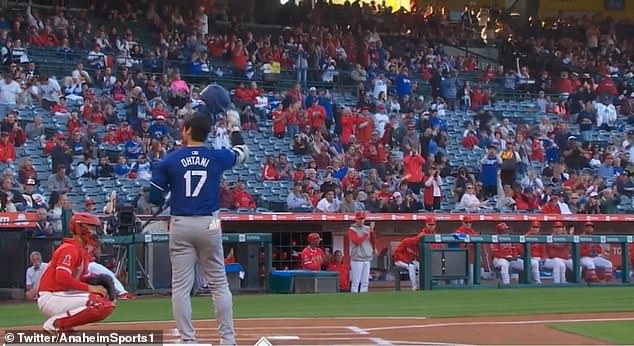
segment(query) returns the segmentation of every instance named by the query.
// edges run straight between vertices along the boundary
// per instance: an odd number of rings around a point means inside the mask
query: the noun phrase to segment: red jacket
[[[341,290],[346,290],[350,289],[350,282],[349,273],[350,269],[348,263],[338,263],[330,262],[328,266],[327,270],[333,272],[339,272],[339,282]]]
[[[546,248],[548,255],[549,258],[552,258],[556,257],[564,259],[570,259],[571,255],[570,244],[564,243],[551,243],[553,244],[548,244],[547,243]]]
[[[604,78],[599,84],[596,90],[596,94],[599,95],[604,94],[608,94],[614,97],[618,95],[618,92],[616,86],[614,82],[611,78]]]
[[[323,106],[319,105],[313,105],[306,110],[307,115],[309,120],[310,120],[311,128],[316,129],[320,128],[325,127],[326,112]]]
[[[16,154],[14,145],[9,142],[3,143],[0,140],[0,161],[2,162],[6,162],[10,160],[14,162],[16,158]]]
[[[55,250],[45,272],[42,275],[38,288],[38,292],[53,292],[76,291],[88,291],[88,284],[80,280],[86,276],[88,264],[86,260],[89,257],[86,250],[74,239],[65,239],[63,243]]]
[[[490,247],[491,248],[492,256],[495,258],[505,259],[514,258],[518,255],[517,249],[515,244],[510,243],[492,243]]]
[[[580,245],[580,256],[583,257],[596,257],[602,254],[603,250],[600,244],[596,243],[583,243],[581,244]]]
[[[273,134],[276,135],[284,134],[286,130],[286,120],[285,113],[277,110],[272,112],[273,128]]]
[[[251,194],[246,191],[238,189],[233,190],[234,200],[234,204],[236,208],[255,208],[257,204],[253,200]]]
[[[479,139],[475,136],[466,136],[465,138],[464,136],[462,143],[464,147],[468,149],[472,149],[476,146],[479,145]]]
[[[313,249],[308,246],[307,245],[301,253],[302,269],[316,271],[320,271],[322,266],[326,260],[325,254],[321,248],[317,248]]]
[[[436,233],[427,229],[427,227],[422,227],[417,236],[432,235]],[[431,243],[430,245],[432,249],[440,249],[444,247],[442,243]]]
[[[541,243],[531,243],[531,257],[536,257],[543,258],[546,251],[545,250],[545,244]],[[520,246],[518,247],[519,251],[519,254],[523,256],[524,254],[523,249],[523,245],[519,244]],[[538,235],[538,234],[529,231],[525,234],[527,235]]]
[[[414,261],[419,260],[420,237],[415,236],[413,237],[408,237],[403,239],[397,246],[394,253],[394,261],[401,261],[406,263],[410,263]]]
[[[546,214],[561,214],[561,211],[558,204],[548,202],[550,203],[546,203],[543,208],[543,213]]]

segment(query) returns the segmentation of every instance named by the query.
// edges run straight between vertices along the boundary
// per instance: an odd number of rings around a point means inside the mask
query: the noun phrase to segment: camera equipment
[[[136,228],[137,220],[134,208],[131,204],[124,204],[119,207],[116,213],[116,235],[126,235],[136,233],[137,229]]]

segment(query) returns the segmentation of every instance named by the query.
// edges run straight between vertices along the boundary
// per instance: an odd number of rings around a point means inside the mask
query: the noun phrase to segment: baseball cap
[[[467,215],[463,217],[463,222],[465,223],[469,223],[473,221],[473,218],[471,216]]]
[[[36,185],[36,181],[32,178],[28,178],[26,181],[25,185]]]
[[[575,140],[578,139],[574,136],[570,136],[569,135],[568,140]]]
[[[435,218],[430,216],[431,217],[427,217],[426,222],[427,225],[434,225],[436,224],[436,220]]]
[[[590,193],[590,197],[598,197],[598,193],[595,191],[594,191]]]
[[[365,212],[360,211],[355,213],[355,219],[358,220],[363,220],[367,217],[366,216]]]
[[[587,227],[593,227],[595,226],[593,222],[589,221],[585,223],[584,226]]]
[[[401,193],[397,191],[398,192],[394,192],[393,195],[394,198],[402,197]]]
[[[97,203],[92,199],[89,197],[85,199],[85,205],[89,205],[91,204],[93,205]]]
[[[156,120],[165,120],[165,117],[162,115],[158,115],[156,118]]]
[[[540,221],[535,220],[535,222],[534,220],[531,224],[532,227],[541,227],[541,225]]]
[[[505,223],[500,223],[496,225],[496,231],[502,231],[510,229],[510,227]]]
[[[560,221],[558,221],[553,224],[553,228],[561,227],[565,227],[564,223]]]

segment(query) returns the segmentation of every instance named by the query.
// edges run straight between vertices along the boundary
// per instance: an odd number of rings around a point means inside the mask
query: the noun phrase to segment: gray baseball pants
[[[216,318],[221,345],[235,345],[235,335],[233,322],[232,295],[227,281],[224,264],[224,256],[220,223],[217,213],[212,216],[172,216],[170,222],[170,237],[169,242],[172,270],[172,303],[173,315],[182,342],[192,342],[196,340],[195,330],[192,323],[192,312],[190,295],[195,279],[195,265],[198,264],[211,289]]]

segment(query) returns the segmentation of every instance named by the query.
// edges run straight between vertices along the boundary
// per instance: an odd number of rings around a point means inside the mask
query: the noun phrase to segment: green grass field
[[[378,292],[361,295],[341,294],[281,295],[236,295],[234,299],[235,318],[262,317],[353,317],[357,316],[378,317],[446,317],[500,315],[519,315],[549,313],[602,312],[634,311],[633,289],[625,287],[607,287],[603,288],[563,288],[517,289],[447,290],[417,292]],[[167,296],[118,302],[115,312],[107,321],[115,322],[136,321],[171,320],[171,302]],[[39,325],[43,320],[35,304],[16,303],[0,305],[0,328],[27,325]],[[192,300],[194,319],[212,319],[211,297],[197,297]],[[601,297],[601,299],[588,299],[588,297]]]
[[[634,344],[634,321],[611,321],[609,322],[596,322],[578,323],[556,324],[551,325],[553,328],[572,333],[586,336],[613,344],[618,345],[630,345]]]

